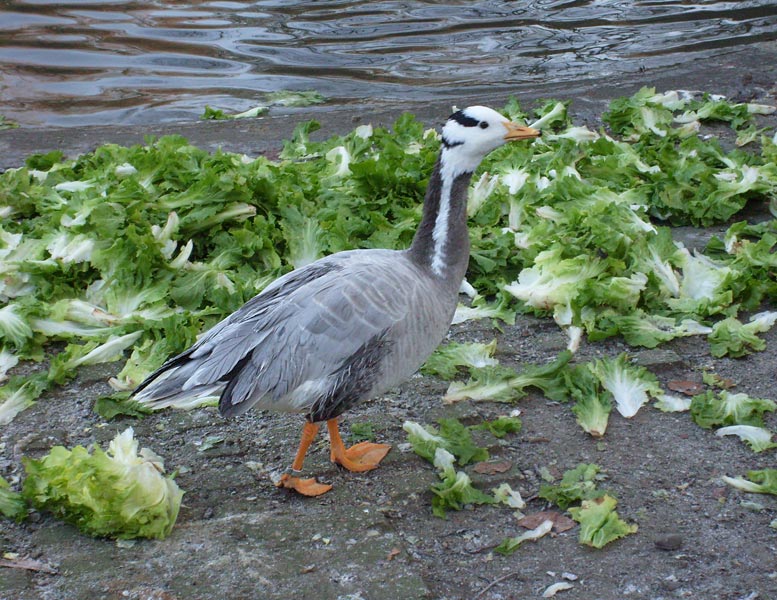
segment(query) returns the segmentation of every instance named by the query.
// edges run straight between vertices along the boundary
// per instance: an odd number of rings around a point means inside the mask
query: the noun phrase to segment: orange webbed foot
[[[302,495],[310,497],[316,497],[324,494],[332,489],[332,485],[319,483],[313,478],[301,478],[287,474],[282,475],[278,482],[276,483],[276,487],[280,487],[293,490]]]
[[[340,436],[337,419],[329,419],[327,423],[330,436],[331,451],[330,456],[332,462],[336,463],[353,472],[363,472],[375,469],[390,450],[391,445],[368,442],[360,442],[346,449]]]
[[[339,452],[332,451],[331,460],[336,463],[353,472],[364,472],[377,468],[379,464],[388,453],[391,448],[388,444],[373,443],[364,441],[356,444]]]

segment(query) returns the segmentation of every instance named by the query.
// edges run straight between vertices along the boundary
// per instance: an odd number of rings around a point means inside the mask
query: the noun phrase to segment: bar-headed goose
[[[378,395],[402,382],[416,371],[446,335],[457,304],[458,292],[468,265],[467,192],[471,176],[486,154],[509,141],[538,137],[539,131],[516,125],[489,107],[473,106],[453,113],[442,128],[441,151],[428,185],[421,222],[410,247],[400,251],[377,249],[338,252],[280,277],[241,308],[205,333],[195,345],[168,361],[134,391],[136,400],[161,408],[184,396],[220,393],[219,409],[223,416],[236,416],[255,406],[262,409],[303,413],[307,419],[291,473],[284,474],[277,485],[313,496],[325,493],[332,487],[294,475],[302,469],[304,457],[322,422],[326,422],[330,434],[331,460],[354,472],[374,469],[391,448],[387,445],[363,442],[346,449],[338,431],[337,416],[356,404]]]

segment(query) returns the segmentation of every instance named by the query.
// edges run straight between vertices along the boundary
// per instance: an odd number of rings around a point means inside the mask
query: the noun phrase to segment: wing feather
[[[289,399],[297,389],[318,389],[325,394],[328,379],[370,339],[402,327],[424,291],[419,290],[420,272],[398,252],[376,250],[337,254],[290,273],[278,280],[232,315],[212,328],[190,349],[171,360],[139,387],[138,401],[156,403],[172,394],[187,390],[193,392],[220,384],[224,386],[220,407],[224,414],[239,414],[258,403],[263,408],[288,408]],[[299,411],[310,407],[298,406]]]

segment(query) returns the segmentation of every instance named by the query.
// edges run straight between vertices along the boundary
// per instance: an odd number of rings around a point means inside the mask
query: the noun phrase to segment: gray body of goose
[[[375,249],[347,251],[331,255],[280,277],[245,305],[208,331],[190,348],[165,363],[134,391],[135,400],[161,408],[185,396],[220,394],[219,411],[226,416],[236,416],[255,406],[267,410],[299,412],[308,417],[292,470],[298,471],[321,422],[328,422],[332,460],[355,472],[375,468],[390,446],[363,442],[346,450],[338,433],[336,417],[355,404],[383,393],[412,375],[443,339],[450,326],[469,259],[469,242],[466,218],[467,192],[472,174],[487,153],[509,141],[537,137],[540,132],[514,124],[492,109],[475,105],[452,114],[442,129],[441,150],[426,192],[422,220],[409,249],[399,251]],[[296,490],[305,495],[319,495],[332,487],[285,473],[278,485]]]

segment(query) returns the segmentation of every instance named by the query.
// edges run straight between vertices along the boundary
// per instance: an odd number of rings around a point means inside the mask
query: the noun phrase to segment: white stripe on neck
[[[443,175],[439,203],[438,213],[435,222],[432,237],[434,243],[431,264],[432,271],[438,276],[442,276],[445,268],[445,246],[448,235],[450,212],[450,194],[452,185],[452,181]]]
[[[449,229],[451,208],[451,194],[453,183],[457,177],[466,172],[473,172],[479,162],[474,160],[461,151],[461,145],[443,150],[440,173],[441,179],[441,186],[438,213],[432,234],[433,246],[431,269],[436,275],[443,276],[446,264],[445,246],[447,241]]]

